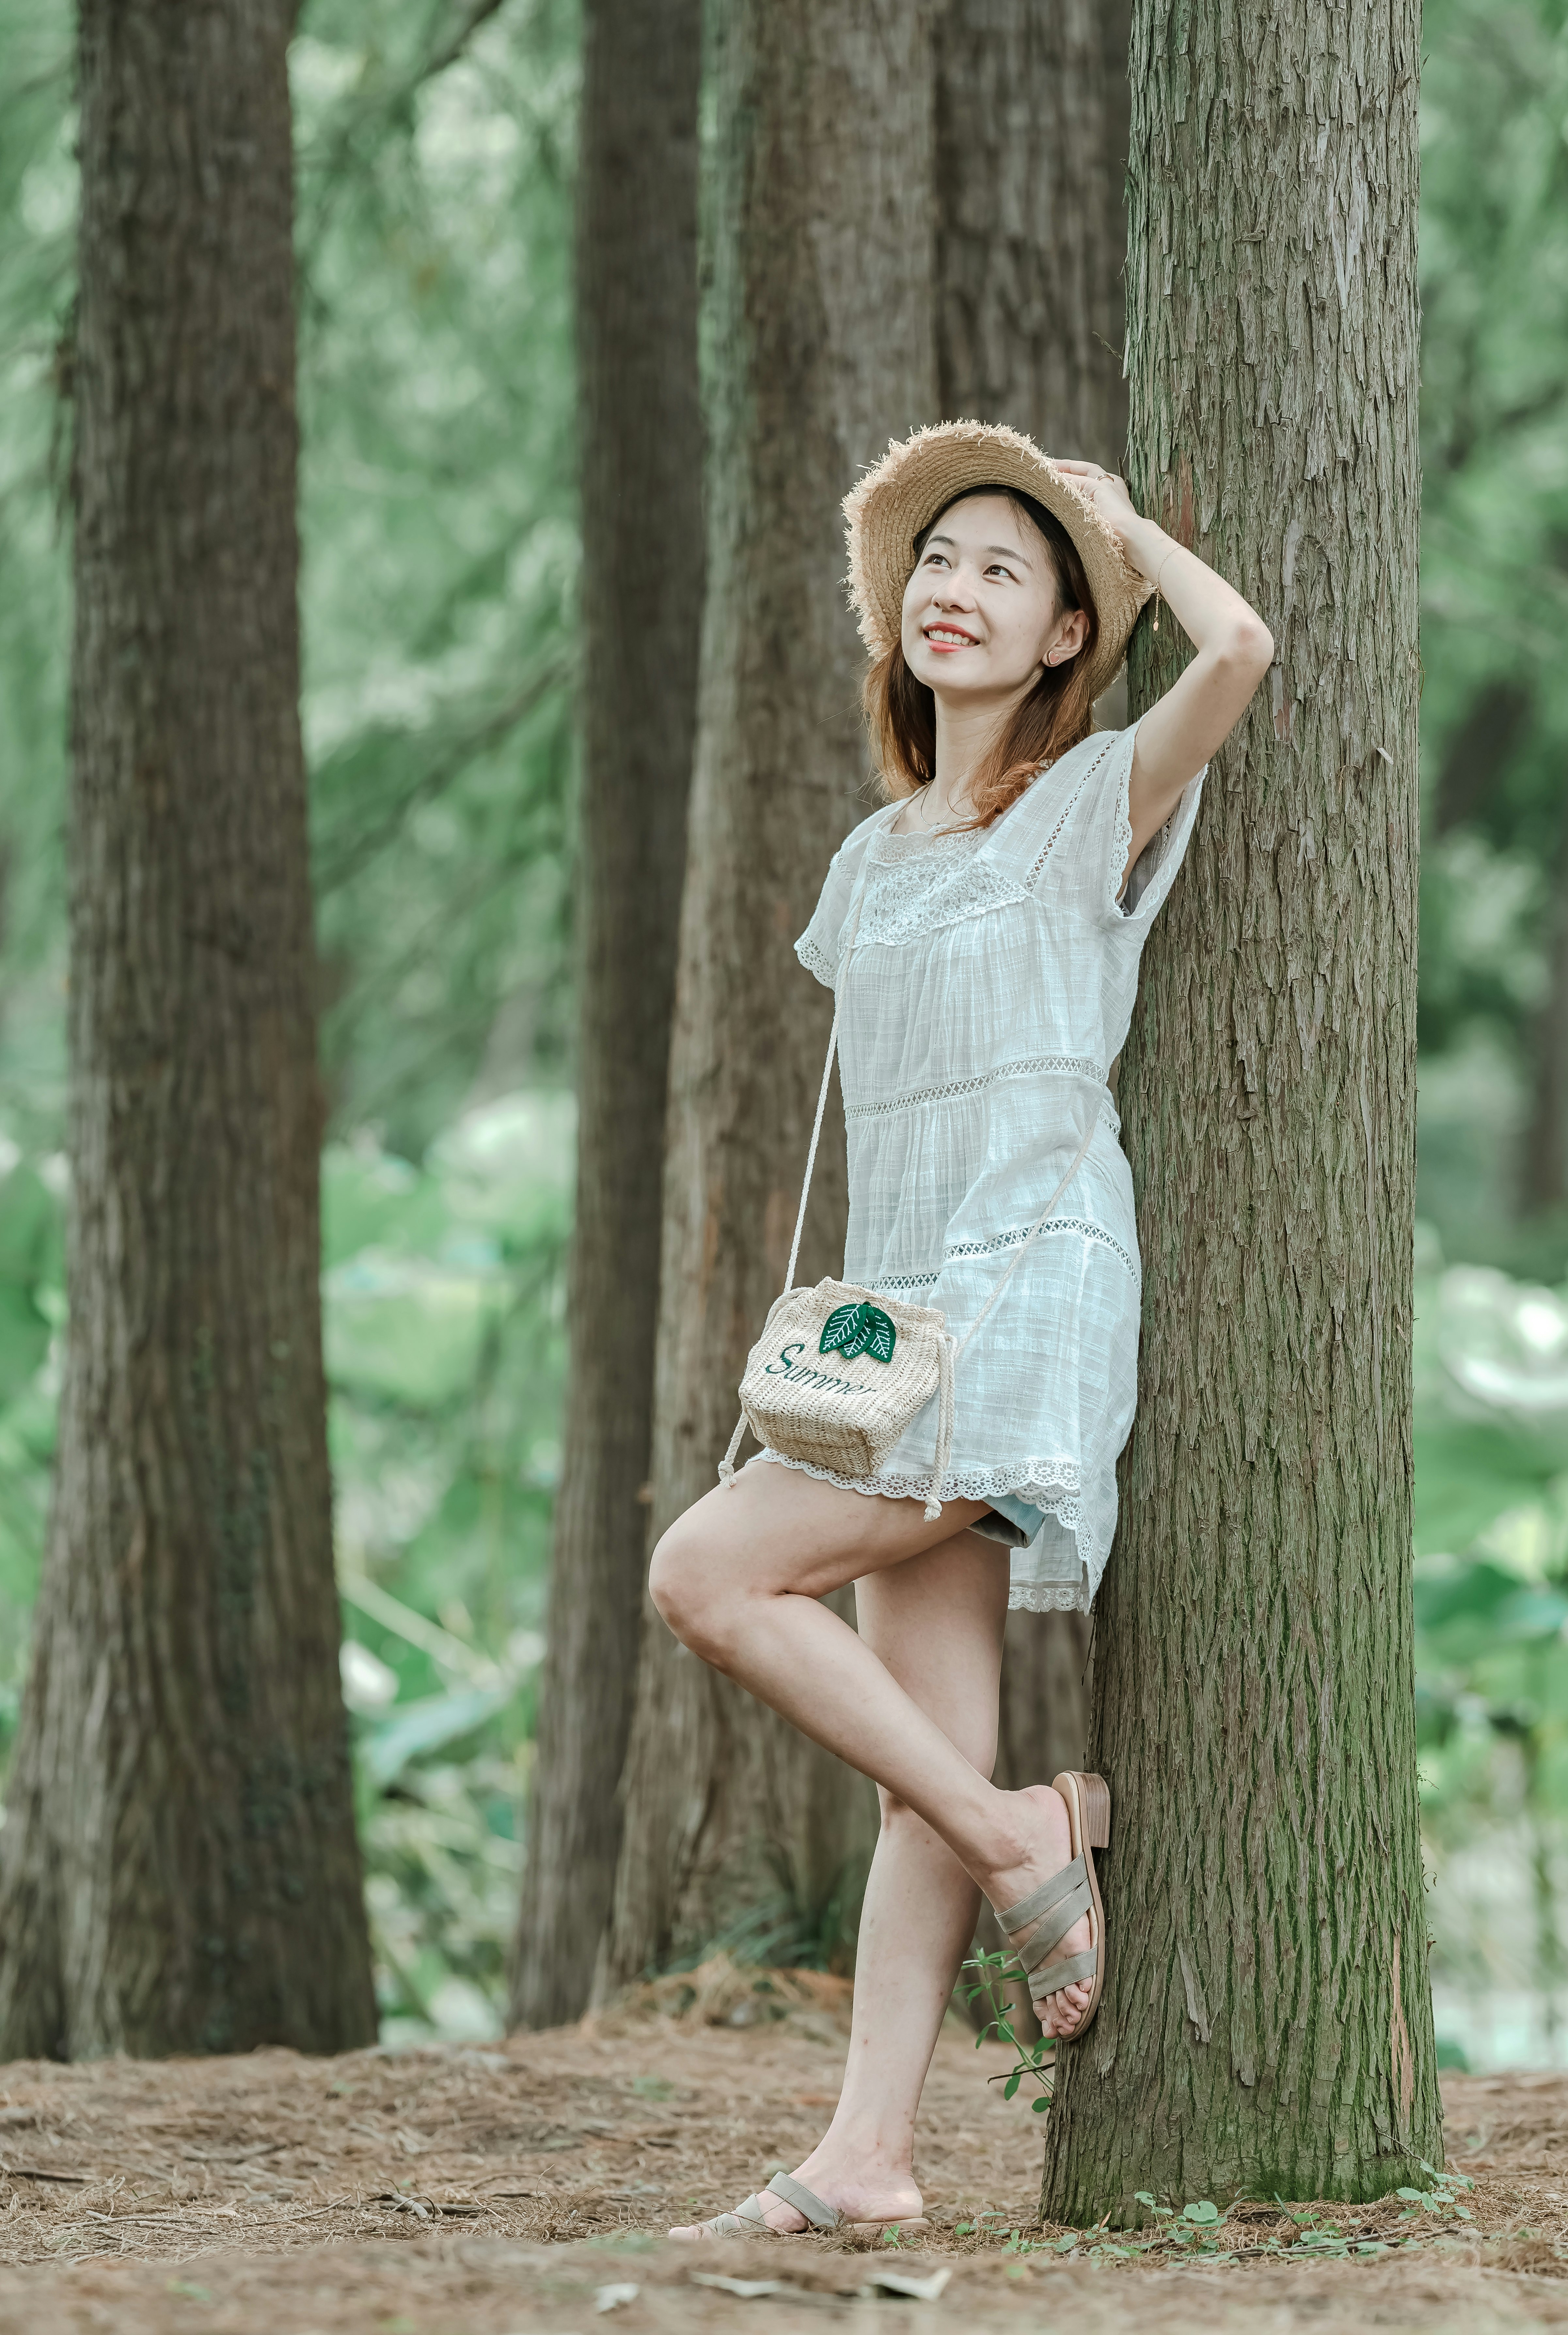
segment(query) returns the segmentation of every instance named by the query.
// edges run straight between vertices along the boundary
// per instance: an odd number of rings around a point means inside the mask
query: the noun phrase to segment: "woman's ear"
[[[1088,615],[1080,609],[1075,609],[1069,615],[1066,636],[1058,640],[1047,653],[1041,663],[1049,669],[1064,663],[1081,651],[1088,631]]]

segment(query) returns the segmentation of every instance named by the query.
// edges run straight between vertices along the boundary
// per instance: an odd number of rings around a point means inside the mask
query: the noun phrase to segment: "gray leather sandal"
[[[880,2234],[889,2231],[919,2234],[928,2232],[931,2224],[924,2215],[905,2215],[867,2222],[851,2222],[794,2177],[780,2171],[769,2180],[765,2192],[747,2197],[738,2208],[708,2219],[699,2225],[705,2235],[784,2238],[803,2237],[810,2232]],[[809,2226],[808,2231],[779,2231],[766,2220],[759,2197],[770,2192],[802,2214]]]
[[[1053,1778],[1053,1787],[1063,1797],[1069,1815],[1072,1860],[1027,1897],[997,1915],[1028,1980],[1031,2000],[1038,2007],[1051,1994],[1070,1984],[1090,1982],[1089,2005],[1070,2035],[1055,2039],[1058,2042],[1079,2040],[1094,2017],[1103,1987],[1105,1970],[1105,1923],[1092,1851],[1108,1846],[1110,1807],[1109,1786],[1099,1776],[1066,1770]],[[1076,1923],[1088,1914],[1092,1942],[1086,1951],[1053,1961],[1048,1958]]]

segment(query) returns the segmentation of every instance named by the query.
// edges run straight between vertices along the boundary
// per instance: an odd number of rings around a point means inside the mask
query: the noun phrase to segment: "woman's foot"
[[[803,2162],[793,2176],[825,2204],[836,2209],[844,2224],[898,2222],[902,2224],[923,2220],[923,2200],[909,2171],[878,2166],[861,2158],[851,2175],[844,2161],[821,2146]],[[769,2229],[779,2234],[798,2234],[811,2227],[808,2217],[780,2196],[763,2188],[750,2201],[760,2208]],[[668,2234],[675,2240],[701,2240],[711,2233],[708,2223],[671,2228]]]
[[[994,1909],[1002,1910],[1019,1904],[1072,1861],[1071,1833],[1066,1803],[1054,1787],[1040,1785],[1005,1795],[1017,1808],[1017,1831],[1006,1852],[1011,1861],[976,1877]],[[1035,2004],[1044,2034],[1066,2040],[1081,2026],[1090,2001],[1091,1986],[1087,1981],[1072,1983]],[[1089,1950],[1093,1942],[1088,1913],[1076,1922],[1055,1947],[1052,1959],[1064,1959]]]

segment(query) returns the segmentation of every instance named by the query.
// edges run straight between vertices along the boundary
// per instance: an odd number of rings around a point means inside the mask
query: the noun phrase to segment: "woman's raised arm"
[[[1070,474],[1117,534],[1131,563],[1154,583],[1198,652],[1177,680],[1143,715],[1137,730],[1129,791],[1132,839],[1128,868],[1170,816],[1185,786],[1205,766],[1243,714],[1273,657],[1273,637],[1254,609],[1222,577],[1157,524],[1135,512],[1123,480],[1092,464],[1059,460],[1057,468]]]

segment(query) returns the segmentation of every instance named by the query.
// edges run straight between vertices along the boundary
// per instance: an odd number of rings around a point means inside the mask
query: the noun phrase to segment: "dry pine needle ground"
[[[1352,2241],[1391,2242],[1398,2251],[1345,2260],[1312,2260],[1297,2224],[1268,2204],[1240,2208],[1215,2241],[1235,2261],[1117,2258],[1036,2227],[1040,2121],[985,2080],[1007,2063],[949,2024],[926,2091],[918,2165],[935,2233],[920,2249],[874,2255],[827,2241],[681,2248],[663,2239],[667,2223],[717,2211],[805,2152],[832,2109],[843,2055],[847,1989],[810,1975],[762,1982],[721,1962],[645,1990],[621,2011],[576,2029],[499,2045],[308,2059],[286,2052],[169,2063],[14,2064],[0,2074],[0,2335],[522,2335],[736,2326],[778,2335],[809,2322],[948,2330],[1063,2322],[1076,2330],[1398,2328],[1485,2331],[1568,2326],[1568,2077],[1451,2078],[1446,2086],[1450,2165],[1476,2183],[1460,2195],[1472,2220],[1389,2201],[1369,2210],[1324,2206],[1318,2220]],[[881,2268],[916,2277],[951,2272],[940,2298],[920,2302],[874,2290]],[[747,2299],[691,2274],[784,2288]]]

